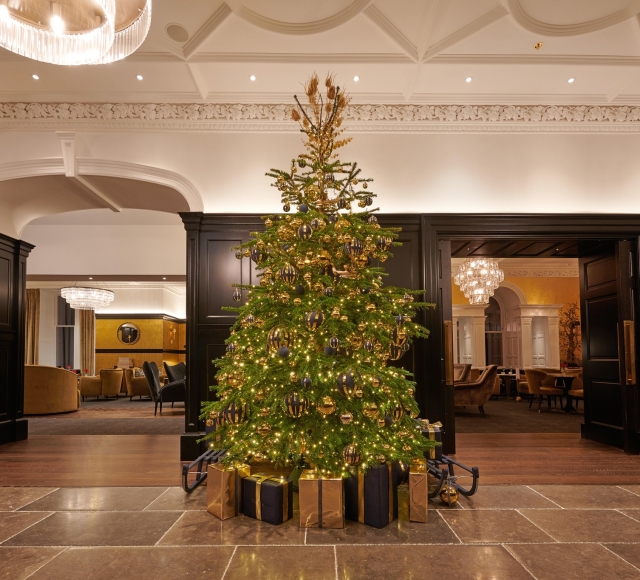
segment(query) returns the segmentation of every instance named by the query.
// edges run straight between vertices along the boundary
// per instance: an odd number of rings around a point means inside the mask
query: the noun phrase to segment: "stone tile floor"
[[[242,516],[222,522],[205,512],[205,487],[188,496],[177,487],[61,488],[0,487],[0,580],[47,579],[81,580],[126,579],[180,580],[185,578],[275,580],[439,579],[550,580],[640,579],[640,486],[550,485],[526,486],[496,486],[481,486],[474,498],[463,498],[454,509],[432,502],[428,524],[408,522],[406,485],[400,489],[400,519],[380,531],[351,521],[343,530],[300,529],[296,518],[278,527]]]

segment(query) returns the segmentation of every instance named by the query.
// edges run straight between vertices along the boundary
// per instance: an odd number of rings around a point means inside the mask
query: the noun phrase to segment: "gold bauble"
[[[347,465],[354,466],[360,464],[360,455],[355,445],[350,444],[350,445],[345,446],[342,453],[342,457],[344,461]]]
[[[409,388],[408,391],[409,395],[413,396],[414,392],[415,392],[413,388]]]
[[[368,263],[368,258],[365,254],[358,256],[355,261],[357,265],[361,268],[367,267]]]
[[[389,394],[391,391],[390,387],[388,385],[384,385],[382,388],[382,389],[385,394]]]
[[[259,364],[263,365],[266,364],[267,360],[266,357],[262,357],[258,360]]]
[[[317,282],[313,285],[313,289],[317,292],[321,292],[324,290],[324,286],[321,282]]]
[[[214,424],[214,420],[212,419],[207,419],[206,422],[206,426],[208,427],[212,427]]]
[[[363,396],[363,392],[361,388],[359,387],[358,386],[354,392],[355,395],[360,398]]]
[[[302,302],[300,298],[295,298],[293,301],[294,305],[297,306],[301,305],[301,301]]]
[[[266,424],[268,423],[262,423],[257,429],[258,434],[259,434],[264,437],[270,433],[271,429],[270,425]]]
[[[353,420],[353,416],[349,411],[340,414],[340,420],[342,424],[350,424]]]
[[[366,206],[366,202],[365,204],[364,200],[360,200],[358,203],[358,205],[360,208],[364,208]]]
[[[260,416],[265,417],[269,416],[270,410],[271,409],[264,407],[266,408],[261,408],[260,412]]]
[[[323,219],[319,219],[318,222],[318,229],[321,230],[325,228],[326,227],[326,223]]]
[[[337,250],[335,254],[336,257],[338,258],[342,258],[343,256],[343,252],[341,250]]]
[[[362,332],[366,329],[366,324],[363,322],[362,322],[357,325],[358,330]]]
[[[244,256],[246,257],[250,257],[251,254],[250,249],[245,249],[243,253]]]
[[[375,402],[370,402],[372,403],[367,403],[363,404],[363,414],[367,417],[373,419],[377,418],[380,412]]]
[[[371,381],[372,386],[375,388],[379,387],[381,383],[380,378],[376,376],[374,376]]]
[[[334,308],[331,314],[332,318],[336,319],[340,318],[340,309],[336,307],[337,308]]]
[[[341,317],[340,315],[340,320],[345,322],[348,321],[348,317],[346,315],[342,315]]]
[[[412,449],[410,445],[406,444],[404,445],[403,445],[402,449],[405,451],[410,451]]]
[[[265,243],[264,242],[262,239],[260,239],[256,242],[256,246],[260,249],[264,248]]]
[[[322,238],[323,240],[323,242],[327,244],[331,242],[331,236],[327,235],[326,235]]]
[[[377,421],[377,425],[380,427],[384,427],[386,423],[384,418],[378,418]]]
[[[362,337],[358,335],[355,334],[350,336],[350,343],[353,348],[359,348],[362,346],[363,342]]]
[[[297,382],[299,378],[296,372],[294,371],[290,373],[290,380],[295,383]]]
[[[331,258],[330,254],[325,250],[321,250],[318,254],[316,259],[319,265],[324,267],[325,266],[329,265]]]
[[[368,186],[367,182],[363,182],[362,184],[362,188],[365,189],[369,188],[368,187]]]
[[[269,281],[263,277],[260,281],[260,286],[267,286],[269,283]]]
[[[298,218],[295,218],[291,220],[290,225],[297,230],[303,223],[303,221],[302,220]]]
[[[451,486],[445,485],[440,493],[440,497],[441,501],[447,505],[452,506],[458,502],[459,496],[458,490]]]
[[[378,457],[378,461],[382,464],[384,464],[386,461],[386,457],[383,455],[379,455]]]
[[[264,394],[262,390],[261,389],[256,392],[255,397],[256,400],[261,401],[265,399]]]
[[[376,310],[376,306],[374,303],[370,303],[366,305],[366,308],[367,312],[375,312]]]
[[[303,259],[299,259],[296,261],[296,265],[298,269],[302,269],[305,265],[305,263]]]
[[[336,408],[336,404],[334,400],[330,397],[323,397],[321,404],[316,406],[316,409],[322,414],[326,416],[331,414],[335,412]]]
[[[268,218],[265,221],[265,226],[268,228],[270,228],[273,224],[272,220]]]
[[[387,259],[387,255],[385,254],[381,254],[379,257],[380,262],[385,262]]]
[[[289,302],[290,296],[287,292],[283,293],[279,296],[279,299],[282,304],[286,304]]]
[[[303,279],[308,282],[312,279],[312,274],[309,272],[308,272],[304,274]]]
[[[278,228],[278,234],[279,238],[283,241],[291,241],[295,236],[295,232],[291,228],[286,225],[283,225]]]

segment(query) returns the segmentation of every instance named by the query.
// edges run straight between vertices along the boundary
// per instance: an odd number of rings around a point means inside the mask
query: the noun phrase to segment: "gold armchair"
[[[98,398],[103,395],[106,398],[113,395],[117,398],[120,391],[123,379],[123,369],[102,369],[99,376],[93,377],[86,376],[80,378],[80,393],[83,399],[88,396],[94,396]]]

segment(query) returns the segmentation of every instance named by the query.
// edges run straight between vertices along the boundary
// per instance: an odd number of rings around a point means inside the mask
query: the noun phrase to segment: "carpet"
[[[537,413],[537,403],[529,410],[529,402],[524,400],[520,402],[510,399],[492,400],[487,402],[484,406],[486,417],[482,418],[476,407],[456,408],[455,420],[456,432],[461,433],[580,433],[580,426],[583,421],[583,408],[581,404],[579,413],[566,414],[558,408],[548,412]]]
[[[103,418],[95,416],[88,418],[73,418],[68,416],[44,417],[28,417],[28,425],[29,435],[157,435],[179,435],[185,432],[185,423],[184,416],[171,417],[129,418]]]

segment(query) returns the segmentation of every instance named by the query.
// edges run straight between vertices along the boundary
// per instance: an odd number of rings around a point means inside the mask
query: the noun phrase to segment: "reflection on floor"
[[[566,413],[561,409],[559,399],[556,407],[552,406],[550,413],[544,400],[542,412],[537,413],[537,401],[529,408],[529,402],[524,400],[517,402],[512,398],[490,399],[484,406],[486,417],[482,417],[476,407],[456,408],[456,433],[580,433],[580,426],[583,421],[583,408],[581,402],[578,413]]]
[[[599,580],[603,578],[640,579],[640,486],[484,486],[470,501],[463,498],[456,509],[432,503],[427,524],[408,523],[407,486],[400,487],[400,519],[380,530],[348,521],[344,530],[300,529],[297,517],[278,527],[242,516],[221,522],[206,512],[204,487],[188,496],[177,487],[74,489],[36,488],[0,488],[0,578],[23,579],[94,579],[133,578],[161,580],[202,577],[214,580],[230,580],[251,578],[293,580],[420,578],[430,580],[446,577],[460,579],[490,578],[516,580],[574,578]]]
[[[184,403],[175,403],[173,409],[169,403],[163,407],[163,411],[154,416],[155,403],[148,398],[141,399],[136,397],[132,400],[122,396],[117,399],[112,398],[108,400],[91,398],[81,402],[80,408],[77,412],[43,416],[29,416],[29,435],[144,435],[148,434],[167,435],[171,434],[178,435],[184,432]]]

